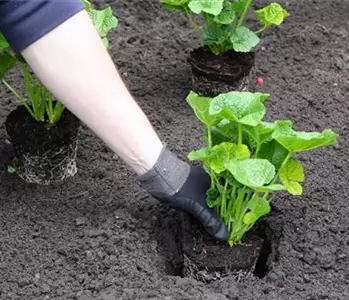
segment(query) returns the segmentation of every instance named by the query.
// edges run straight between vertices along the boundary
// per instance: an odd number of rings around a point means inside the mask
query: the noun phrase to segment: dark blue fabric
[[[84,8],[84,4],[79,0],[8,0],[10,1],[0,0],[0,30],[8,41],[14,51],[19,52],[40,38],[60,24]]]

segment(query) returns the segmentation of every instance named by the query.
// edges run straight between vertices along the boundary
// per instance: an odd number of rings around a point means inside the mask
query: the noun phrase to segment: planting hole
[[[259,223],[256,228],[246,235],[246,244],[230,247],[226,244],[212,239],[194,219],[182,214],[172,213],[174,214],[161,214],[158,219],[158,224],[162,230],[157,236],[158,244],[161,252],[165,259],[166,265],[165,269],[167,274],[173,276],[189,277],[205,283],[209,283],[229,276],[238,282],[245,282],[253,277],[262,278],[270,272],[272,263],[275,259],[279,239],[267,223],[263,222]]]

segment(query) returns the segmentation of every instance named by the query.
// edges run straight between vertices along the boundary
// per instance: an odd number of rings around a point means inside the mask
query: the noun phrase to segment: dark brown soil
[[[246,53],[238,53],[234,51],[230,51],[217,55],[213,54],[208,47],[199,47],[191,52],[188,57],[188,62],[191,66],[192,70],[192,89],[197,93],[203,96],[214,97],[221,93],[232,91],[240,91],[245,90],[254,91],[255,78],[254,69],[255,56],[254,52]]]
[[[65,177],[66,170],[71,165],[70,161],[74,160],[76,156],[76,147],[80,122],[72,113],[65,109],[60,120],[56,124],[51,125],[47,122],[36,121],[29,113],[25,107],[22,105],[10,113],[6,119],[5,126],[9,139],[12,144],[15,154],[15,158],[13,163],[17,174],[29,182],[41,182],[55,180],[59,180]]]
[[[299,155],[299,159],[304,163],[307,175],[303,198],[280,194],[274,201],[274,213],[263,219],[272,232],[280,230],[278,247],[274,249],[269,272],[263,277],[253,276],[247,281],[238,284],[232,276],[206,284],[194,279],[177,276],[177,260],[168,263],[168,257],[179,257],[175,235],[167,228],[176,222],[176,213],[163,207],[138,187],[134,176],[108,148],[86,128],[82,129],[78,158],[79,172],[72,179],[49,186],[28,185],[7,173],[7,166],[13,155],[11,148],[5,141],[7,135],[4,126],[0,129],[0,288],[0,300],[39,300],[43,299],[66,300],[114,300],[118,299],[187,300],[199,299],[216,300],[345,300],[349,299],[349,205],[349,163],[348,159],[349,137],[349,68],[349,31],[348,26],[349,4],[347,0],[292,0],[283,2],[292,15],[281,28],[273,28],[267,32],[256,56],[257,73],[264,78],[264,86],[260,89],[272,94],[267,103],[270,119],[293,119],[298,130],[319,130],[331,127],[340,134],[339,145]],[[111,39],[114,47],[111,54],[128,86],[164,141],[184,160],[189,151],[202,145],[200,139],[203,129],[186,103],[185,98],[191,88],[191,70],[186,60],[190,51],[201,45],[199,40],[184,18],[175,12],[162,11],[156,0],[115,1],[98,1],[99,5],[111,4],[120,19],[120,26]],[[2,88],[0,92],[0,122],[4,123],[6,116],[16,107],[11,102],[12,96]]]
[[[178,238],[183,261],[183,267],[182,276],[192,277],[203,282],[210,282],[237,273],[245,273],[246,275],[255,271],[256,265],[262,251],[264,242],[264,237],[258,235],[255,230],[248,232],[240,244],[233,247],[224,242],[218,241],[207,234],[202,225],[193,218],[183,213],[180,221],[181,227]]]
[[[19,154],[28,153],[35,155],[40,155],[54,148],[58,148],[64,145],[72,143],[77,137],[80,124],[79,120],[71,113],[66,108],[64,111],[60,120],[55,125],[49,126],[49,124],[45,122],[39,122],[33,119],[24,106],[20,106],[11,112],[8,116],[5,123],[6,129],[12,143],[15,149]]]

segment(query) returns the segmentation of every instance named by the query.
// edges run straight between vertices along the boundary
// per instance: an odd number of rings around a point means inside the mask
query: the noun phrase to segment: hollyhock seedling
[[[25,107],[30,114],[36,121],[45,122],[49,125],[55,125],[60,119],[64,110],[64,105],[59,101],[55,101],[53,94],[47,90],[45,86],[35,79],[32,75],[24,58],[18,53],[14,53],[2,33],[0,31],[0,80]],[[109,49],[110,45],[107,36],[110,31],[118,26],[118,19],[114,16],[110,7],[100,10],[94,9],[88,0],[82,0],[89,15],[106,48]],[[8,82],[4,78],[6,74],[18,64],[19,65],[23,74],[26,92],[26,95],[29,101],[23,96]]]
[[[291,14],[278,3],[271,3],[265,7],[254,11],[255,18],[260,22],[261,26],[258,30],[252,31],[246,24],[246,17],[253,5],[253,0],[157,0],[162,4],[165,9],[174,10],[182,12],[192,26],[201,36],[205,45],[208,46],[213,53],[218,55],[231,50],[238,52],[251,52],[260,42],[259,34],[272,26],[278,26]],[[199,15],[203,24],[201,27],[195,19]]]
[[[188,159],[203,162],[204,167],[211,179],[211,185],[207,193],[207,203],[224,221],[231,233],[228,243],[232,246],[241,243],[246,232],[250,230],[259,219],[270,212],[271,208],[270,203],[279,191],[286,191],[295,196],[302,195],[303,189],[302,184],[305,179],[304,166],[293,156],[297,153],[335,144],[338,136],[333,130],[327,129],[320,132],[300,132],[294,130],[292,121],[286,120],[278,120],[274,122],[267,122],[263,120],[266,113],[265,102],[270,95],[266,93],[236,92],[223,93],[213,98],[200,96],[194,92],[190,92],[186,99],[196,116],[206,127],[204,138],[206,142],[206,147],[189,152]]]

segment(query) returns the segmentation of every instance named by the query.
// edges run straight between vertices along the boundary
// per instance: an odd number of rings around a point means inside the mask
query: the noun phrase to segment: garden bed
[[[178,231],[169,231],[169,224],[176,225],[179,214],[162,206],[139,188],[133,175],[115,155],[86,128],[81,129],[77,156],[78,172],[73,178],[48,186],[29,185],[13,175],[7,173],[7,164],[11,162],[13,154],[4,125],[7,116],[15,107],[5,89],[0,89],[0,168],[0,299],[9,300],[25,299],[30,300],[46,299],[67,300],[162,299],[267,300],[343,300],[348,299],[349,210],[347,201],[349,176],[348,148],[349,83],[348,28],[349,0],[321,1],[281,1],[292,14],[280,28],[269,29],[265,34],[256,56],[256,74],[264,78],[264,85],[257,88],[272,94],[267,104],[271,119],[293,119],[299,130],[319,130],[330,127],[340,133],[339,145],[302,154],[299,158],[307,168],[304,196],[300,198],[282,194],[275,198],[273,212],[263,220],[274,237],[265,271],[238,282],[234,274],[206,282],[183,274],[183,262]],[[160,5],[154,0],[99,1],[101,7],[111,5],[120,20],[120,27],[109,38],[113,45],[112,56],[131,91],[158,131],[161,137],[184,160],[190,151],[201,146],[199,139],[203,128],[184,99],[191,88],[191,72],[187,57],[200,43],[184,18],[160,9]],[[256,1],[263,4],[267,1]]]

